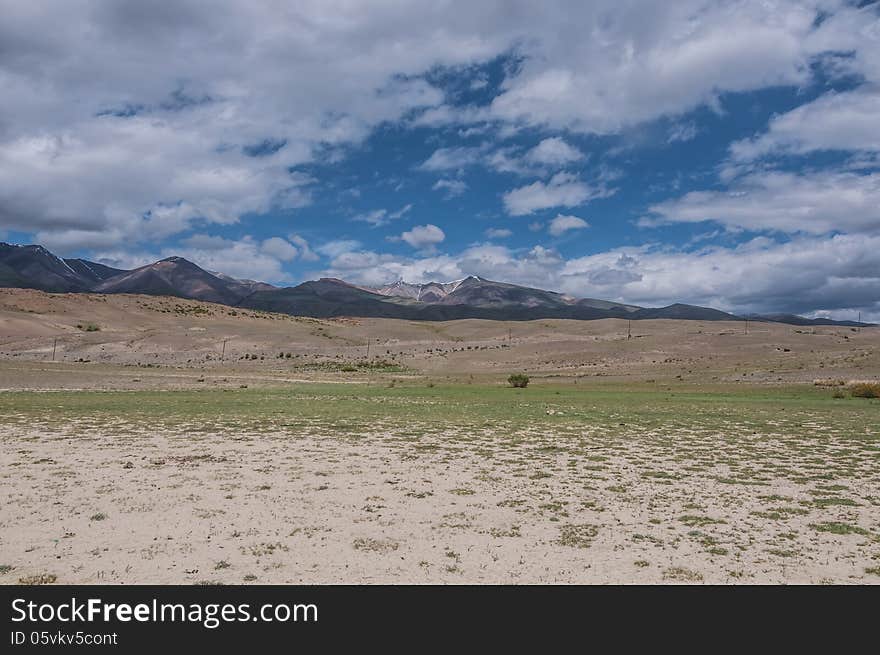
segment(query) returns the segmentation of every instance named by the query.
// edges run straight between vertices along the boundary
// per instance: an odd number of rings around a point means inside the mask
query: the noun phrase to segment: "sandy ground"
[[[44,578],[62,583],[694,583],[880,583],[880,421],[864,423],[865,439],[855,442],[820,415],[804,415],[797,432],[745,433],[734,418],[728,428],[708,430],[681,425],[634,426],[623,417],[614,426],[584,424],[574,429],[523,428],[514,434],[498,425],[465,428],[450,422],[408,432],[384,427],[354,432],[279,425],[206,430],[202,425],[143,425],[123,417],[73,417],[59,424],[15,412],[0,419],[0,584]],[[256,314],[231,316],[228,308],[163,298],[52,295],[6,289],[0,293],[0,386],[8,395],[26,390],[85,389],[272,388],[305,380],[374,384],[376,373],[342,370],[332,364],[366,357],[366,343],[403,367],[381,379],[404,381],[493,379],[521,369],[546,384],[584,380],[682,380],[761,385],[877,377],[880,367],[880,330],[780,326],[731,324],[658,321],[634,322],[629,340],[625,321],[497,323],[475,320],[436,324],[373,320],[318,321]],[[89,321],[101,328],[91,333],[75,326]]]
[[[2,561],[13,568],[3,582],[50,573],[64,583],[351,583],[387,582],[606,583],[708,582],[715,583],[878,583],[880,575],[867,571],[880,565],[877,472],[859,468],[851,478],[835,478],[833,490],[776,477],[755,487],[718,483],[727,468],[709,453],[724,437],[694,442],[691,460],[672,461],[655,435],[586,439],[589,458],[516,452],[490,431],[480,437],[480,450],[449,448],[450,435],[421,441],[418,452],[387,434],[362,435],[357,439],[276,432],[258,434],[159,432],[122,437],[89,429],[85,435],[31,430],[16,435],[14,453],[4,438],[2,496]],[[814,510],[815,493],[838,497],[840,489],[856,505]],[[832,534],[814,528],[835,523],[866,527],[864,534]],[[687,472],[688,465],[709,455],[714,464],[697,474]],[[645,462],[662,469],[662,477],[646,476]],[[776,460],[784,463],[786,452],[780,448]]]

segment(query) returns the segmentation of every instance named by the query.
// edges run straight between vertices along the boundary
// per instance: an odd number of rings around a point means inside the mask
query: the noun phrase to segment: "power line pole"
[[[53,343],[52,360],[54,363],[55,359],[57,344],[57,337],[55,337]]]
[[[222,343],[222,346],[221,361],[225,360],[225,354],[226,346],[228,339],[224,339]]]
[[[628,320],[628,326],[627,339],[631,339],[632,338],[631,331],[631,320]]]

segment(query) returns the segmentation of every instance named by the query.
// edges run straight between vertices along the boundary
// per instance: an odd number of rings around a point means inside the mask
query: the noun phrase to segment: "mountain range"
[[[716,309],[684,304],[650,308],[589,298],[577,298],[563,294],[470,276],[457,281],[414,284],[399,281],[377,288],[359,286],[334,278],[323,278],[284,288],[257,281],[237,279],[221,273],[208,271],[181,257],[171,257],[131,270],[118,269],[83,259],[63,259],[39,245],[13,245],[0,242],[0,287],[29,288],[58,293],[124,293],[175,296],[246,308],[321,318],[341,316],[397,318],[415,320],[448,320],[470,318],[502,320],[528,320],[550,318],[582,319],[625,318],[630,319],[749,320],[778,322],[796,325],[823,325],[868,326],[863,323],[806,318],[789,314],[736,316]]]

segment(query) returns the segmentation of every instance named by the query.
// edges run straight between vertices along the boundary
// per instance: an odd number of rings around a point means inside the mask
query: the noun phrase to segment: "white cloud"
[[[741,140],[731,146],[731,154],[734,160],[747,161],[768,155],[802,154],[824,150],[867,151],[880,152],[880,93],[875,89],[859,89],[854,91],[842,93],[830,93],[788,112],[771,119],[767,132],[752,139]]]
[[[288,238],[299,250],[301,261],[317,261],[320,257],[311,249],[307,240],[299,235],[295,234],[288,235]]]
[[[584,154],[575,147],[570,145],[563,139],[559,137],[553,137],[544,139],[537,145],[528,151],[525,155],[525,160],[530,163],[541,165],[561,166],[584,159]]]
[[[338,240],[332,240],[321,245],[315,248],[317,252],[327,257],[334,258],[344,253],[351,252],[359,249],[362,245],[359,241],[348,239],[340,239]]]
[[[362,214],[357,215],[351,220],[369,223],[373,227],[380,227],[388,224],[393,221],[401,218],[412,209],[412,204],[407,204],[398,210],[391,212],[384,208],[375,210]]]
[[[584,220],[578,217],[571,215],[565,215],[559,214],[549,222],[548,231],[552,236],[559,236],[570,230],[577,230],[589,227],[589,224]]]
[[[440,179],[433,185],[432,190],[444,190],[447,198],[451,198],[461,195],[466,191],[468,187],[467,183],[462,180],[450,179]]]
[[[403,232],[399,238],[415,248],[420,249],[432,247],[445,240],[445,234],[442,229],[432,224],[417,226],[408,231]]]
[[[604,3],[582,3],[563,12],[548,12],[556,17],[550,22],[531,15],[536,32],[518,75],[505,81],[503,92],[493,100],[491,115],[511,122],[599,133],[612,133],[635,124],[662,116],[677,116],[700,105],[714,105],[721,93],[747,91],[774,85],[803,85],[810,77],[810,63],[819,52],[840,47],[844,36],[828,33],[822,42],[810,38],[816,31],[818,7],[834,11],[840,3],[758,2],[712,3],[698,0],[670,3],[639,3],[621,6],[615,11]],[[554,39],[542,30],[550,28],[551,22]]]
[[[510,237],[513,233],[510,229],[502,228],[488,228],[485,232],[486,237],[490,239],[501,239]]]
[[[699,131],[695,123],[690,122],[688,123],[679,123],[672,126],[669,131],[667,137],[667,143],[684,142],[689,141],[695,138]]]
[[[802,237],[786,243],[760,238],[733,248],[709,247],[696,251],[682,251],[667,247],[622,248],[569,261],[561,272],[563,289],[573,293],[617,294],[633,303],[663,305],[681,301],[739,312],[812,312],[820,309],[837,311],[837,315],[852,318],[857,307],[880,318],[880,254],[875,249],[880,246],[880,236],[838,235],[832,238]]]
[[[479,163],[485,150],[483,147],[446,147],[435,150],[429,158],[420,165],[421,170],[434,171],[455,170]]]
[[[853,319],[860,309],[865,320],[880,321],[880,236],[837,235],[831,238],[803,236],[783,244],[763,237],[735,247],[712,246],[694,250],[655,245],[619,248],[567,261],[555,251],[538,246],[524,251],[497,245],[476,245],[457,254],[437,254],[414,258],[362,251],[343,261],[334,261],[323,274],[369,285],[378,285],[401,278],[412,282],[459,279],[469,274],[541,288],[560,291],[579,297],[593,297],[648,306],[663,306],[681,301],[736,312],[784,312],[807,313],[826,311],[838,318]]]
[[[593,187],[581,181],[577,176],[567,173],[557,173],[546,184],[540,181],[515,189],[504,194],[503,201],[507,212],[512,215],[527,215],[539,210],[560,206],[569,207],[576,207],[596,198],[606,197],[614,192],[601,187]]]
[[[283,261],[292,261],[298,256],[299,252],[296,247],[286,240],[279,237],[272,237],[263,241],[260,247],[262,252]]]
[[[275,3],[227,1],[209,7],[187,2],[173,7],[66,2],[6,3],[0,28],[0,98],[0,228],[70,235],[83,243],[152,241],[190,228],[198,222],[231,223],[243,214],[301,207],[310,202],[309,186],[288,171],[294,166],[340,155],[342,146],[361,141],[378,125],[426,110],[412,122],[548,127],[604,134],[663,116],[677,116],[700,105],[717,106],[721,94],[782,84],[805,85],[820,54],[838,69],[880,82],[876,10],[832,0],[710,2],[703,0],[628,5],[609,0],[518,5],[513,12],[507,3],[358,3],[316,2],[281,8]],[[518,58],[491,104],[483,108],[445,106],[442,92],[419,76],[434,68],[463,69],[513,51]],[[448,148],[433,154],[424,166],[436,170],[469,165],[479,153]],[[169,208],[179,208],[173,221],[156,218]]]
[[[651,207],[652,215],[641,221],[644,226],[668,223],[692,223],[706,221],[715,221],[731,229],[770,230],[793,233],[798,232],[821,234],[837,231],[852,232],[880,232],[880,173],[862,175],[846,172],[825,171],[800,175],[783,172],[770,171],[749,174],[735,181],[729,191],[696,191],[688,193],[680,198],[662,202]]]
[[[351,219],[355,221],[365,222],[374,227],[378,227],[387,223],[386,217],[387,213],[387,209],[378,209],[362,214],[358,214]]]

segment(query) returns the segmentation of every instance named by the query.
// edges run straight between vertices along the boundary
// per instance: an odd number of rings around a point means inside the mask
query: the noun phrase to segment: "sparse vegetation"
[[[529,383],[529,376],[525,374],[511,374],[508,378],[508,383],[511,387],[518,388],[526,388]]]
[[[859,398],[880,398],[880,382],[858,382],[850,385],[849,388],[851,396]]]
[[[589,548],[592,544],[593,540],[598,534],[599,530],[598,526],[590,524],[567,524],[560,527],[560,532],[558,540],[559,545],[581,548]]]
[[[379,553],[385,553],[395,551],[399,548],[399,544],[391,540],[385,539],[384,540],[368,538],[358,538],[353,542],[353,546],[356,550]]]
[[[663,575],[664,580],[693,583],[697,582],[701,582],[703,578],[702,574],[683,567],[671,567],[664,570]]]
[[[57,575],[49,573],[43,573],[34,575],[24,576],[18,579],[18,583],[21,585],[27,585],[31,586],[49,584],[54,584],[57,580]]]
[[[100,331],[101,327],[94,323],[82,323],[76,325],[77,328],[85,332],[95,332]]]

